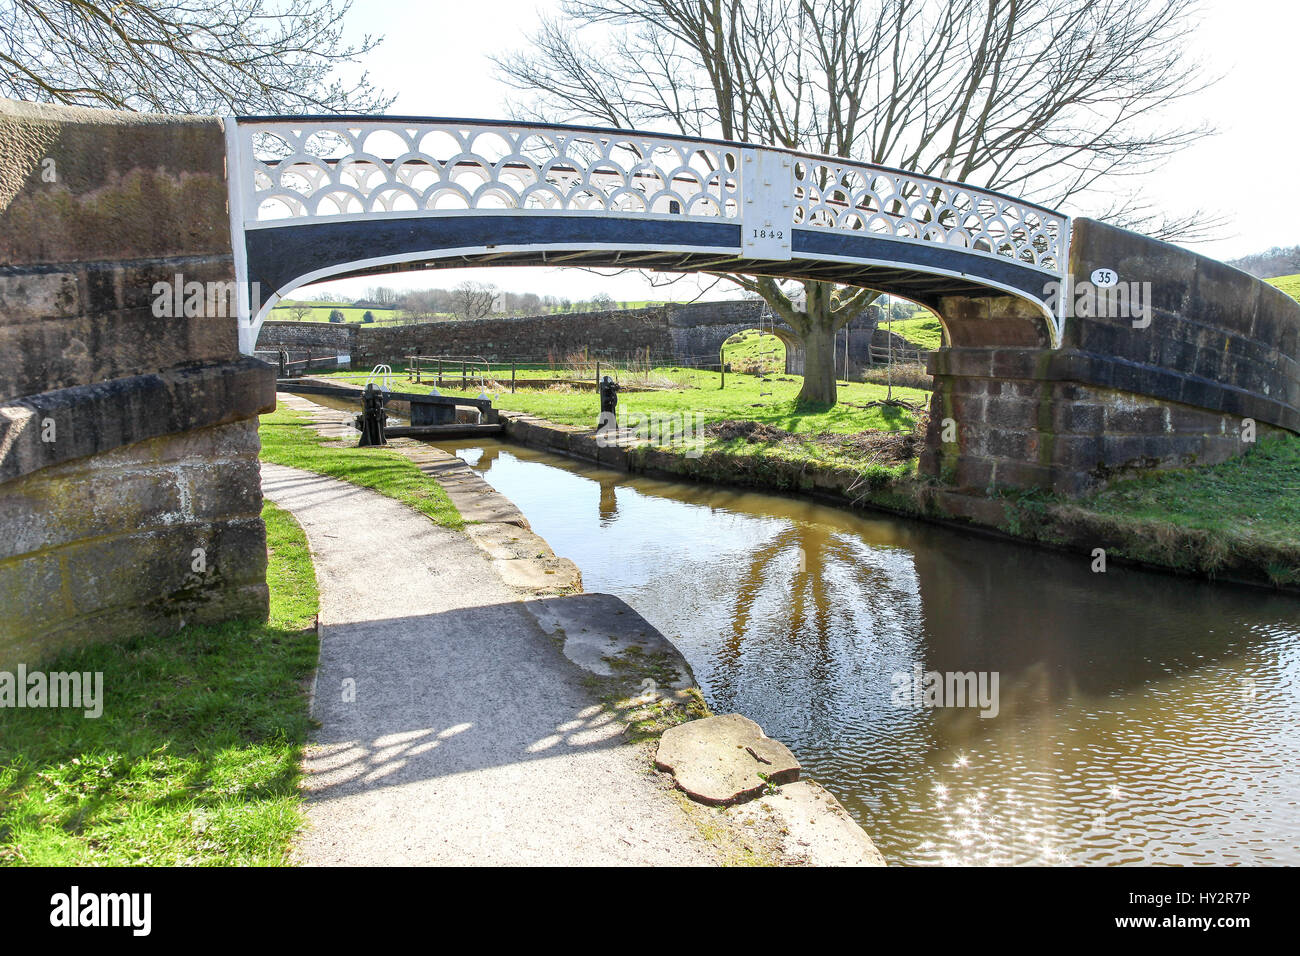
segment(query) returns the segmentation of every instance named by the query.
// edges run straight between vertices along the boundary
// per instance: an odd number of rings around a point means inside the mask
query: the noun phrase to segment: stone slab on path
[[[715,806],[728,806],[755,798],[769,787],[793,782],[799,779],[801,768],[791,751],[782,743],[766,736],[757,723],[739,714],[728,714],[692,721],[667,730],[661,737],[656,757],[657,769],[672,773],[679,788],[696,801]]]
[[[695,680],[686,660],[674,645],[638,613],[621,600],[611,595],[594,593],[578,595],[571,599],[544,599],[528,602],[528,608],[548,635],[562,642],[563,653],[576,664],[600,676],[615,676],[628,670],[649,671],[657,675],[651,686],[645,684],[645,692],[659,694],[679,692],[694,686]]]

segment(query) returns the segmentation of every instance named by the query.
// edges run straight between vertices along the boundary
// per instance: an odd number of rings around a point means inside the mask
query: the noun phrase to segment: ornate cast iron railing
[[[1008,259],[1055,276],[1062,273],[1070,222],[1062,213],[993,192],[917,174],[852,161],[721,141],[616,130],[468,120],[393,118],[286,117],[239,119],[232,144],[239,217],[247,229],[346,218],[514,213],[732,220],[742,225],[743,253],[756,258],[789,259],[792,228],[866,233],[900,241],[944,245],[993,258]]]

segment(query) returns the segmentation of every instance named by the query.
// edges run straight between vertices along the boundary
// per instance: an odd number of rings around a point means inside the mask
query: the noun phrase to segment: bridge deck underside
[[[641,220],[558,216],[476,216],[396,218],[309,223],[250,230],[246,241],[250,278],[261,285],[262,303],[306,280],[426,269],[474,266],[571,266],[633,268],[688,272],[729,272],[826,281],[878,289],[930,304],[943,295],[988,296],[1014,293],[1041,304],[1049,274],[1013,260],[986,256],[958,248],[846,232],[794,229],[791,260],[776,261],[740,257],[740,226],[734,222]]]

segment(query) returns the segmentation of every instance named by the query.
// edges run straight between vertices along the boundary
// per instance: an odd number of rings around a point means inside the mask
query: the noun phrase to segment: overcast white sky
[[[1192,247],[1208,255],[1227,259],[1275,246],[1300,244],[1300,48],[1300,0],[1202,0],[1204,13],[1195,54],[1224,79],[1197,100],[1173,105],[1167,115],[1176,122],[1208,121],[1220,132],[1190,147],[1157,172],[1134,182],[1156,203],[1173,211],[1199,207],[1224,212],[1230,219],[1229,238]],[[555,7],[555,0],[356,0],[349,22],[349,32],[382,35],[386,40],[363,63],[377,86],[397,94],[393,114],[497,118],[505,115],[506,88],[498,81],[488,55],[524,45],[540,11]],[[376,281],[396,287],[453,286],[466,278],[495,283],[499,288],[583,299],[604,288],[617,300],[690,296],[697,280],[686,280],[669,290],[654,290],[633,273],[607,279],[580,270],[498,268],[420,273],[326,283],[327,287],[355,297]],[[724,282],[712,297],[736,295],[735,287]]]

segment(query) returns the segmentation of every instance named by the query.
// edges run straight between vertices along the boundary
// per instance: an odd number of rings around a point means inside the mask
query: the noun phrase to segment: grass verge
[[[1185,527],[1202,529],[1223,535],[1240,535],[1277,545],[1300,544],[1300,436],[1280,435],[1263,438],[1243,456],[1213,466],[1155,474],[1119,483],[1084,500],[1080,506],[1098,513],[1148,520],[1162,520]]]
[[[619,404],[629,415],[649,413],[700,415],[705,424],[740,419],[750,420],[795,434],[850,434],[868,430],[905,431],[915,426],[917,415],[896,406],[878,404],[888,396],[884,385],[839,382],[839,402],[833,407],[801,405],[795,400],[802,384],[802,377],[780,374],[763,377],[744,374],[727,374],[725,388],[719,388],[719,373],[668,367],[653,370],[682,384],[677,388],[620,394]],[[509,391],[508,369],[504,383],[488,383],[495,408],[529,413],[559,424],[594,427],[599,413],[599,398],[595,391],[558,386],[551,389]],[[923,407],[930,401],[930,392],[895,386],[893,397]],[[467,389],[442,388],[443,394],[476,398],[482,386],[474,385]],[[428,392],[431,386],[402,382],[395,387],[402,391]],[[333,377],[327,374],[313,376],[324,379]]]
[[[301,825],[300,754],[310,728],[306,684],[317,662],[317,589],[305,535],[290,515],[267,502],[263,512],[268,534],[270,614],[268,621],[236,621],[89,647],[62,655],[42,665],[44,671],[103,672],[103,715],[95,720],[69,709],[4,709],[0,717],[0,863],[51,866],[126,865],[281,865],[287,863],[291,840]]]
[[[1212,578],[1223,577],[1277,587],[1300,586],[1300,508],[1296,496],[1300,489],[1300,436],[1278,435],[1265,438],[1243,456],[1215,465],[1156,473],[1118,482],[1078,501],[1066,500],[1041,492],[999,492],[1006,516],[999,528],[1018,537],[1082,551],[1102,546],[1107,555]]]
[[[356,448],[347,443],[325,439],[310,428],[308,416],[291,408],[279,407],[275,412],[262,416],[259,431],[262,445],[261,460],[321,474],[374,490],[404,503],[429,517],[438,525],[454,529],[463,529],[464,521],[441,486],[421,472],[416,465],[398,451],[382,448]]]

